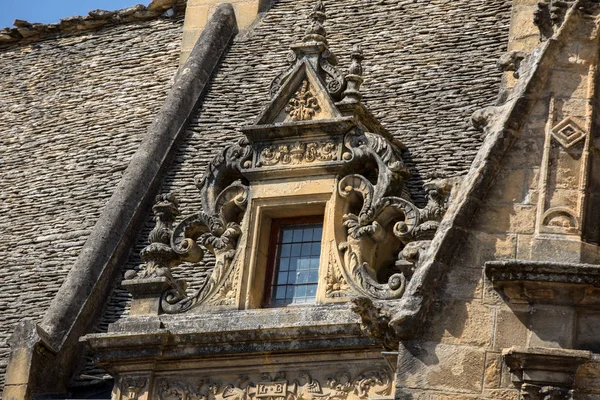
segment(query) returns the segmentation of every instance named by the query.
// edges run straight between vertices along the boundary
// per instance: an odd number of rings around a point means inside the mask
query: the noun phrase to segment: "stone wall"
[[[162,104],[178,65],[183,17],[136,22],[0,49],[0,123],[2,155],[0,162],[0,247],[3,263],[0,273],[0,385],[2,388],[8,353],[6,341],[17,321],[24,318],[39,319],[59,288],[138,145],[143,134]]]

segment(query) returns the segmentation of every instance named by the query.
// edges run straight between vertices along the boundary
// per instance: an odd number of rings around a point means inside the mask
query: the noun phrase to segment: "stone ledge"
[[[600,305],[600,266],[588,264],[512,260],[510,261],[491,261],[485,263],[485,274],[492,281],[494,288],[512,303],[535,303],[570,305],[584,304],[588,306],[593,305]]]
[[[138,5],[114,11],[98,10],[89,11],[88,16],[73,16],[61,19],[59,23],[44,24],[40,23],[31,23],[27,21],[16,19],[14,23],[15,28],[7,27],[0,29],[0,49],[10,46],[27,44],[49,38],[70,35],[98,29],[104,27],[139,21],[144,21],[159,18],[171,18],[184,13],[185,7],[177,7],[178,0],[153,0],[148,6]]]
[[[366,348],[377,347],[375,341],[365,335],[360,329],[358,317],[351,310],[349,304],[302,306],[285,308],[225,311],[199,315],[188,314],[175,316],[163,315],[149,319],[141,317],[131,317],[111,326],[109,333],[87,335],[81,339],[92,347],[97,358],[102,364],[116,358],[135,359],[145,358],[176,359],[184,356],[200,357],[224,354],[276,352],[281,351],[328,350],[332,348]],[[160,317],[160,325],[156,323]]]

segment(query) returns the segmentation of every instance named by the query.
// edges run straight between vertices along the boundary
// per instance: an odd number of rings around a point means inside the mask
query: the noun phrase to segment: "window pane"
[[[295,298],[304,297],[306,296],[306,286],[304,285],[298,285],[300,286],[296,286]]]
[[[293,242],[296,243],[300,243],[304,240],[302,240],[303,231],[300,229],[296,229],[298,230],[294,230],[293,235]]]
[[[281,299],[281,300],[285,299],[286,291],[286,287],[284,286],[278,286],[276,290],[276,294],[275,299]]]
[[[316,296],[321,245],[322,224],[300,224],[296,225],[281,226],[279,234],[278,254],[276,254],[275,267],[271,303],[283,305],[293,303],[300,303],[313,302]]]
[[[282,231],[281,238],[282,238],[281,242],[284,243],[290,243],[292,242],[293,234],[293,230],[289,229],[282,229]]]
[[[291,253],[291,244],[282,244],[280,248],[280,257],[289,257]]]
[[[297,273],[297,282],[295,283],[307,283],[308,281],[309,274],[308,271],[302,271]]]
[[[276,285],[277,284],[282,284],[287,282],[288,271],[280,271],[277,277]]]
[[[313,241],[317,241],[320,242],[322,237],[322,226],[318,226],[320,227],[315,227],[313,234]]]
[[[303,229],[303,242],[309,242],[313,240],[313,227],[308,227]]]
[[[311,243],[304,243],[302,244],[301,255],[304,256],[310,256],[311,252]]]
[[[279,262],[279,270],[281,271],[285,271],[289,269],[290,262],[290,258],[281,258]]]
[[[294,244],[292,245],[291,254],[293,256],[300,256],[301,252],[302,244]]]
[[[314,256],[320,256],[321,244],[320,242],[313,242],[311,246],[311,252],[310,254]]]

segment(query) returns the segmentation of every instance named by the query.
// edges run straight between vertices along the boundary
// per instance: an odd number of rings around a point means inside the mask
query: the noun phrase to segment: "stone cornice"
[[[179,0],[154,0],[147,6],[139,4],[134,6],[114,11],[98,10],[91,10],[87,16],[73,16],[61,19],[59,23],[44,24],[40,23],[31,23],[27,21],[17,19],[14,23],[15,28],[7,27],[0,29],[0,49],[16,45],[23,45],[50,38],[79,34],[89,31],[93,31],[103,27],[112,26],[139,21],[145,21],[163,17],[174,17],[185,12],[185,6],[177,7]]]

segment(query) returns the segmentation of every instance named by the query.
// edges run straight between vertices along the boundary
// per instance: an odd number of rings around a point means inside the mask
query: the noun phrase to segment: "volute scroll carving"
[[[206,250],[215,256],[215,264],[210,276],[206,279],[202,287],[190,296],[177,290],[169,290],[162,295],[161,308],[165,313],[181,313],[205,301],[218,291],[232,271],[238,242],[242,232],[240,227],[248,201],[248,186],[241,172],[249,163],[253,153],[250,143],[242,138],[238,143],[227,147],[209,163],[203,176],[197,180],[203,211],[185,218],[174,228],[171,238],[171,247],[179,256],[182,261],[196,263],[203,260]]]
[[[412,203],[409,197],[404,191],[404,182],[409,174],[402,161],[400,148],[381,136],[370,133],[353,132],[346,137],[346,145],[349,151],[344,157],[352,170],[362,172],[347,175],[339,181],[338,192],[341,197],[346,199],[346,212],[341,219],[347,234],[346,238],[340,242],[339,248],[343,253],[348,279],[359,293],[370,298],[383,300],[398,299],[403,295],[407,282],[417,266],[419,256],[425,252],[447,208],[446,202],[451,188],[450,182],[446,180],[435,180],[425,185],[427,191],[428,203],[422,210]],[[377,171],[377,175],[368,179],[365,175],[370,171]]]

